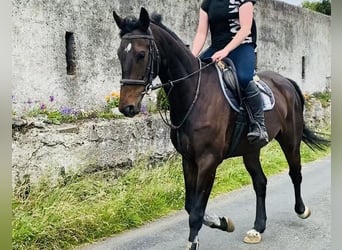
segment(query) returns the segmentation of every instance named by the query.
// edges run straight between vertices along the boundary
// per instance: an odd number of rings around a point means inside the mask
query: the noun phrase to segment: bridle
[[[124,35],[121,39],[124,40],[145,39],[147,39],[149,43],[148,57],[148,61],[143,80],[133,79],[126,79],[124,78],[120,80],[121,85],[141,85],[145,87],[145,89],[144,93],[145,93],[149,92],[152,88],[152,82],[154,78],[158,75],[159,71],[160,58],[157,46],[152,35],[146,34],[147,35],[141,34],[131,34],[129,33]]]
[[[160,88],[167,85],[171,85],[171,90],[175,83],[180,82],[195,75],[199,73],[196,90],[196,93],[192,102],[181,122],[177,126],[168,121],[161,115],[164,122],[173,129],[177,129],[181,127],[184,123],[190,114],[198,98],[201,81],[201,71],[215,63],[214,61],[211,62],[202,67],[202,63],[198,57],[199,65],[199,69],[185,76],[178,79],[172,81],[170,80],[166,83],[160,83],[153,86],[152,83],[153,79],[158,75],[159,71],[160,58],[157,46],[155,42],[154,37],[150,34],[142,35],[136,34],[132,34],[128,33],[121,37],[122,40],[147,39],[149,42],[149,56],[144,78],[143,80],[133,79],[126,79],[124,78],[120,80],[121,86],[130,85],[137,85],[144,86],[145,90],[141,93],[142,95],[150,93],[150,91]]]
[[[215,63],[214,60],[203,67],[201,67],[197,70],[185,76],[175,80],[171,81],[171,80],[166,83],[159,83],[155,85],[152,84],[153,79],[157,76],[159,72],[160,58],[158,49],[153,36],[150,34],[132,34],[128,33],[121,37],[122,40],[147,39],[149,42],[149,57],[145,73],[145,76],[143,80],[133,79],[128,79],[122,78],[120,81],[121,85],[140,85],[145,87],[145,91],[141,93],[146,94],[153,90],[160,88],[164,86],[169,85],[173,86],[173,84],[184,80],[196,74]]]

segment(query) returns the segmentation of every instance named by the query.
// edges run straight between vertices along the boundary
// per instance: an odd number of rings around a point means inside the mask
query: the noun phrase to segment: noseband
[[[120,80],[121,85],[141,85],[145,87],[145,93],[149,92],[152,88],[152,82],[153,80],[157,75],[159,71],[159,67],[160,59],[158,49],[154,40],[154,37],[151,35],[141,35],[129,34],[129,33],[121,37],[122,40],[124,40],[145,39],[149,41],[149,56],[147,65],[144,78],[143,80],[133,79],[124,79],[124,78]]]

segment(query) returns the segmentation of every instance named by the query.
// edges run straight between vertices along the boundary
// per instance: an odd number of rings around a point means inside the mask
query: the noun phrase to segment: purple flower
[[[148,114],[147,107],[144,103],[143,105],[142,103],[141,108],[140,110],[142,114]]]
[[[70,115],[72,111],[72,109],[67,107],[62,107],[60,111],[62,115]]]
[[[78,115],[79,113],[80,112],[72,108],[66,107],[62,107],[60,110],[61,114],[64,115]]]
[[[46,105],[43,103],[40,104],[40,109],[43,110],[47,109],[46,108]]]
[[[50,103],[51,102],[55,101],[54,100],[54,96],[49,96]]]

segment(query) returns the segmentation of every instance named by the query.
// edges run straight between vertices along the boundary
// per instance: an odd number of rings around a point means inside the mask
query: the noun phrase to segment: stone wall
[[[55,125],[47,123],[47,119],[22,119],[14,120],[13,124],[12,163],[12,171],[13,185],[19,181],[22,181],[24,175],[28,175],[33,183],[37,182],[43,175],[53,179],[57,177],[61,172],[89,172],[103,170],[109,170],[115,173],[132,166],[134,162],[141,157],[148,158],[154,161],[162,160],[169,155],[175,152],[169,137],[169,127],[163,123],[159,116],[141,115],[131,119],[119,119],[109,120],[95,119],[69,124]]]
[[[154,162],[159,162],[176,153],[169,137],[169,128],[162,120],[159,115],[140,115],[131,119],[121,119],[109,120],[94,119],[71,124],[55,125],[49,124],[46,119],[14,120],[13,124],[12,163],[12,169],[13,187],[26,175],[30,177],[30,182],[35,183],[43,176],[55,179],[63,172],[91,172],[103,170],[109,170],[113,174],[119,174],[122,170],[132,167],[140,157],[148,158]],[[330,106],[323,107],[320,101],[315,99],[310,99],[304,114],[306,125],[318,132],[330,126],[331,114]]]
[[[163,14],[164,23],[178,34],[186,43],[191,44],[195,33],[198,20],[198,13],[201,0],[188,1],[174,0],[110,0],[95,1],[75,0],[67,1],[63,0],[49,1],[32,0],[28,1],[14,0],[12,14],[13,26],[12,30],[13,50],[12,54],[13,88],[13,109],[19,115],[42,103],[52,105],[49,101],[50,97],[54,98],[53,108],[71,107],[75,109],[91,110],[102,108],[105,104],[104,97],[112,91],[118,91],[121,71],[116,52],[120,42],[118,35],[119,30],[114,23],[112,13],[115,9],[121,16],[132,15],[138,16],[141,6],[145,6],[150,12],[156,11]],[[269,0],[258,0],[256,6],[256,19],[258,30],[258,70],[268,69],[277,71],[297,81],[305,92],[322,91],[326,86],[330,73],[330,17],[277,1]],[[74,48],[73,54],[75,66],[75,74],[67,74],[66,42],[74,40],[74,45],[68,48]],[[305,76],[302,78],[302,60],[304,60]]]

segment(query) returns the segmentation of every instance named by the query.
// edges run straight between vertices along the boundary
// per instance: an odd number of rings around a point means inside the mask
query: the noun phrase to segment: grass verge
[[[92,242],[129,229],[140,226],[147,222],[168,214],[175,210],[183,209],[184,203],[184,185],[180,157],[173,157],[166,163],[152,168],[143,161],[118,179],[112,179],[108,173],[98,173],[84,176],[70,175],[61,180],[59,184],[52,187],[48,180],[43,180],[36,186],[31,188],[29,195],[25,200],[14,194],[12,202],[13,210],[12,230],[13,249],[69,249],[82,244]],[[218,170],[211,197],[236,189],[251,182],[250,178],[242,163],[241,158],[233,158],[222,163]],[[262,150],[261,158],[265,174],[269,176],[287,169],[287,164],[279,146],[276,142],[272,142]],[[302,143],[302,163],[309,162],[330,154],[330,149],[324,152],[314,152]]]

